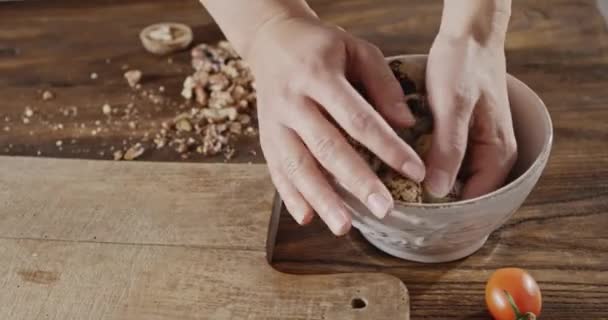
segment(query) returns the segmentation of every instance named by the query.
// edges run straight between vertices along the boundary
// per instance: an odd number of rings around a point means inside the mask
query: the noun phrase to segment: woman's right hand
[[[366,147],[391,167],[416,181],[423,181],[425,174],[424,164],[411,147],[398,137],[392,127],[405,127],[413,125],[415,121],[403,99],[402,91],[378,48],[345,32],[338,27],[324,24],[315,17],[295,17],[277,16],[263,23],[255,33],[250,46],[244,56],[254,72],[258,94],[258,109],[261,145],[274,183],[288,210],[298,223],[306,225],[312,218],[314,209],[335,235],[345,234],[351,227],[351,217],[342,200],[333,189],[331,180],[335,180],[352,193],[377,216],[383,218],[393,207],[393,200],[389,191],[342,135],[342,130]],[[367,100],[354,88],[353,83],[365,91]]]

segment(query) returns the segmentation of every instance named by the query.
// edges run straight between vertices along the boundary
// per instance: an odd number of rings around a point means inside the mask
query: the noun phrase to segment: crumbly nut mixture
[[[393,60],[388,64],[402,87],[406,102],[416,119],[416,124],[410,128],[398,130],[398,135],[411,146],[423,159],[430,148],[432,140],[433,124],[432,114],[427,101],[424,80],[424,69],[417,64],[408,64],[398,60]],[[353,147],[379,176],[389,190],[396,201],[411,203],[436,203],[457,201],[461,198],[462,182],[458,179],[449,195],[443,198],[435,198],[424,191],[421,184],[401,175],[387,166],[371,152],[351,138],[347,137]]]
[[[392,171],[389,172],[382,177],[382,182],[386,185],[395,200],[400,201],[411,203],[421,203],[423,199],[423,192],[422,188],[420,184],[410,179],[401,176]]]

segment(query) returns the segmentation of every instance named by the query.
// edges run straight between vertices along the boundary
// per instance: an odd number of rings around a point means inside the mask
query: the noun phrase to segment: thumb
[[[444,98],[451,95],[440,89],[442,87],[435,87],[436,90],[429,90],[429,102],[433,111],[434,125],[432,141],[431,146],[426,156],[427,174],[424,184],[427,191],[431,196],[439,198],[445,197],[452,189],[466,152],[468,137],[470,116],[475,103],[470,99],[452,98]]]

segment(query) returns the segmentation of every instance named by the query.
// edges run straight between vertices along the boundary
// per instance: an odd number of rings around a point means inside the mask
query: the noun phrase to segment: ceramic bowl
[[[508,75],[508,90],[516,138],[518,143],[518,159],[511,173],[511,180],[500,189],[480,197],[464,201],[439,204],[418,204],[396,203],[394,210],[381,220],[375,217],[362,203],[346,190],[338,186],[337,188],[353,217],[353,224],[371,244],[390,255],[409,260],[428,263],[446,262],[466,257],[482,247],[490,234],[508,220],[511,216],[522,204],[537,182],[548,160],[551,148],[553,134],[551,119],[543,102],[530,88],[516,78]],[[388,58],[389,61],[395,59],[417,64],[423,69],[426,64],[426,55],[406,55]]]

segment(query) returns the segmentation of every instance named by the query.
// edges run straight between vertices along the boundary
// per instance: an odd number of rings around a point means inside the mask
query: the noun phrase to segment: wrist
[[[468,39],[473,40],[482,45],[503,46],[505,39],[511,12],[511,0],[469,0],[465,1],[457,0],[444,0],[444,4],[441,24],[438,37],[449,39]]]
[[[266,46],[277,38],[278,31],[284,28],[289,28],[290,22],[298,20],[319,20],[318,16],[310,9],[309,11],[298,10],[294,11],[286,11],[278,12],[264,20],[253,28],[247,39],[243,44],[242,49],[240,53],[243,58],[248,61],[255,59],[255,54],[256,48]]]
[[[257,40],[260,30],[265,29],[267,25],[273,24],[277,21],[298,17],[317,17],[313,10],[308,6],[305,0],[266,0],[262,1],[240,0],[200,0],[218,24],[237,52],[244,58],[248,57],[250,49]]]

